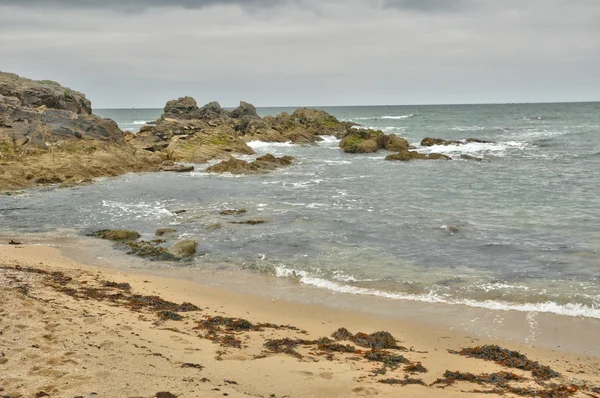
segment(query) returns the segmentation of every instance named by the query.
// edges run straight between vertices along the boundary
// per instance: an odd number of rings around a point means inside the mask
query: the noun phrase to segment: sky
[[[235,106],[242,100],[261,106],[299,106],[596,101],[600,100],[600,0],[176,0],[0,0],[0,70],[35,79],[50,79],[86,94],[96,108],[163,107],[168,100],[187,95],[193,96],[200,104],[218,100],[223,106]]]

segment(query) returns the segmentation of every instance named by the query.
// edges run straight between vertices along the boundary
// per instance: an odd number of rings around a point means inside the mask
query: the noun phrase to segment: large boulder
[[[231,118],[240,118],[245,117],[254,118],[258,118],[258,116],[257,111],[255,106],[249,103],[242,101],[241,101],[239,106],[230,113]]]
[[[381,130],[363,129],[353,129],[347,136],[340,141],[339,147],[343,149],[347,153],[367,153],[376,152],[380,149],[384,149],[384,142],[386,138],[385,134]]]
[[[173,257],[175,259],[183,259],[188,258],[192,256],[196,253],[197,247],[197,242],[193,240],[183,240],[176,243],[172,246],[167,249],[166,253]]]
[[[181,97],[176,100],[172,100],[167,102],[164,108],[163,119],[169,118],[178,119],[191,119],[199,117],[199,109],[196,100],[191,97],[187,96],[185,97]]]

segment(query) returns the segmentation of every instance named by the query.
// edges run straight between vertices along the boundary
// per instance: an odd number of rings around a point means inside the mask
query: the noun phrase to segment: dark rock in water
[[[431,153],[427,155],[425,154],[419,153],[415,151],[404,150],[398,153],[390,155],[385,158],[385,160],[394,161],[408,161],[417,159],[424,160],[452,160],[449,156],[443,154],[435,153]]]
[[[197,242],[193,240],[183,240],[176,243],[172,246],[167,249],[166,253],[171,255],[176,259],[184,259],[193,256],[196,252],[197,246]]]
[[[92,233],[90,236],[97,237],[104,239],[116,241],[120,241],[135,240],[139,239],[140,235],[137,231],[123,230],[100,230]]]
[[[461,159],[470,160],[479,161],[483,161],[483,159],[478,157],[466,154],[461,154],[460,157]]]
[[[381,130],[363,129],[352,129],[352,131],[343,138],[339,145],[346,153],[374,153],[381,149],[398,152],[408,150],[409,146],[408,142],[403,138],[398,137],[394,134],[385,135]]]
[[[222,228],[222,225],[219,223],[215,223],[217,224],[212,224],[206,227],[207,232],[208,231],[212,231],[217,230]]]
[[[156,230],[155,235],[158,237],[164,236],[165,235],[172,234],[177,232],[177,230],[173,228],[161,228]]]
[[[132,255],[136,255],[141,257],[155,260],[165,258],[166,249],[160,246],[161,244],[166,242],[163,240],[154,240],[152,241],[128,241],[123,244],[129,249],[128,254]]]
[[[284,156],[278,158],[270,154],[268,154],[258,158],[252,162],[247,162],[239,159],[233,158],[210,167],[206,169],[207,172],[218,173],[245,174],[263,174],[281,167],[292,165],[293,158],[289,156]]]
[[[441,145],[445,146],[452,145],[462,145],[468,143],[491,143],[493,142],[474,138],[469,138],[465,140],[445,140],[441,138],[435,138],[425,137],[421,142],[421,146],[428,146]]]
[[[403,151],[396,154],[388,155],[385,159],[385,160],[396,161],[394,160],[401,161],[408,161],[416,159],[427,159],[427,155],[419,153],[414,151],[410,151],[406,150],[407,151]]]
[[[269,222],[266,220],[245,220],[247,221],[230,222],[231,224],[246,225],[258,225],[263,224]]]
[[[171,172],[189,172],[194,171],[194,166],[188,166],[179,164],[175,164],[172,162],[164,162],[162,166],[161,167],[162,171]]]
[[[177,215],[179,215],[187,212],[187,210],[174,210],[173,213]]]
[[[437,153],[432,153],[428,154],[427,158],[431,160],[453,160],[448,156],[443,154]]]
[[[247,210],[245,209],[226,209],[228,210],[224,210],[219,213],[221,215],[238,215],[242,214],[247,213]]]

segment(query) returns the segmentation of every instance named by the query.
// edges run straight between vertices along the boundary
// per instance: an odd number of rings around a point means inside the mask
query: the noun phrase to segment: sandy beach
[[[0,247],[0,392],[5,397],[174,397],[253,396],[257,397],[442,396],[486,396],[492,392],[509,396],[592,397],[600,394],[600,359],[553,349],[527,347],[501,341],[489,341],[453,331],[427,327],[409,320],[384,319],[359,313],[242,294],[187,281],[119,271],[79,263],[62,255],[58,248],[41,245],[9,245]],[[527,356],[517,368],[459,354],[461,349],[483,346],[496,343],[504,349],[515,350]],[[388,333],[368,336],[380,330]],[[471,382],[459,379],[475,377]]]

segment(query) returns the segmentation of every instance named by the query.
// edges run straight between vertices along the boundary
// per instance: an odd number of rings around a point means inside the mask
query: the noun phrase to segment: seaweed
[[[432,383],[432,385],[441,384],[448,386],[453,384],[457,381],[463,381],[480,384],[491,384],[501,386],[507,386],[507,381],[524,381],[523,377],[513,373],[503,371],[495,373],[476,375],[468,372],[452,371],[447,371],[443,374],[444,377],[438,379]]]
[[[332,334],[332,337],[336,340],[346,340],[354,342],[356,345],[367,348],[378,349],[395,349],[406,350],[406,348],[397,345],[397,341],[389,332],[379,331],[371,334],[361,333],[353,334],[345,328],[341,328]]]
[[[228,209],[220,212],[220,213],[218,214],[227,216],[230,215],[238,215],[242,214],[247,213],[247,210],[245,209]]]
[[[426,373],[429,371],[419,362],[406,366],[404,369],[404,371],[411,373]]]
[[[411,365],[411,362],[403,356],[390,353],[383,351],[375,350],[367,352],[364,356],[364,358],[370,361],[383,363],[385,368],[397,369],[401,364]]]
[[[399,385],[403,386],[410,385],[418,385],[427,386],[427,385],[423,380],[414,378],[406,377],[404,379],[400,379],[390,378],[377,381],[380,383],[392,385]]]
[[[130,284],[128,283],[120,283],[105,281],[103,285],[105,287],[115,288],[118,289],[122,290],[129,291],[132,289]]]
[[[547,380],[561,376],[559,372],[553,371],[550,367],[539,364],[539,362],[530,360],[524,355],[518,352],[502,348],[496,345],[485,345],[472,348],[466,348],[459,351],[454,351],[450,350],[448,352],[472,358],[477,358],[495,362],[496,363],[510,368],[514,368],[532,372],[532,376],[539,380]]]
[[[302,358],[302,355],[295,350],[298,346],[303,345],[310,345],[314,344],[314,341],[310,341],[299,339],[282,338],[284,339],[278,339],[268,340],[264,343],[264,347],[272,352],[277,353],[284,353],[293,356],[297,358]]]
[[[167,320],[180,321],[183,319],[183,316],[175,312],[164,310],[166,311],[160,311],[158,314],[159,318],[163,320]]]
[[[200,365],[201,364],[189,363],[183,363],[181,367],[184,368],[192,368],[201,370],[204,369],[204,366]]]

